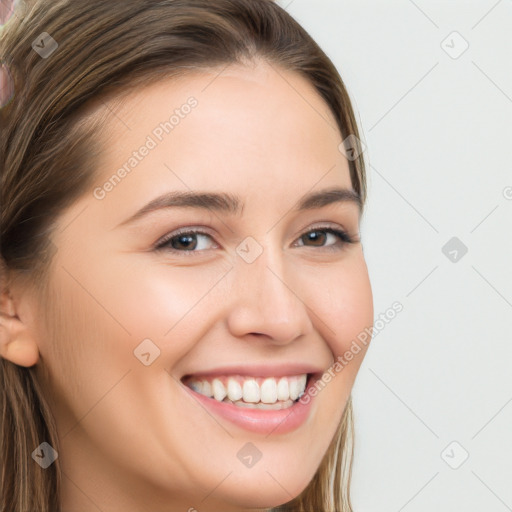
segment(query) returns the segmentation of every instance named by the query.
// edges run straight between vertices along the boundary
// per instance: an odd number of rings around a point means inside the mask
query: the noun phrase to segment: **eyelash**
[[[184,235],[194,235],[199,234],[207,236],[211,238],[211,234],[199,229],[183,229],[166,236],[155,245],[154,250],[158,252],[164,251],[176,254],[185,254],[190,257],[193,253],[202,252],[204,251],[186,250],[180,250],[172,248],[167,245],[174,238]],[[357,239],[354,239],[343,230],[330,227],[324,227],[320,226],[309,230],[300,235],[298,238],[299,239],[310,233],[319,232],[323,232],[336,235],[341,242],[341,247],[336,247],[337,244],[328,246],[319,246],[319,248],[331,251],[341,250],[345,245],[356,243]]]

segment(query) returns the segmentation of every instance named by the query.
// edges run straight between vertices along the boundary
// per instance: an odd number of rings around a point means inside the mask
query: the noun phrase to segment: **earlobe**
[[[38,346],[30,336],[25,327],[19,319],[15,317],[7,317],[0,314],[0,356],[5,359],[20,366],[30,367],[37,363],[39,356]]]

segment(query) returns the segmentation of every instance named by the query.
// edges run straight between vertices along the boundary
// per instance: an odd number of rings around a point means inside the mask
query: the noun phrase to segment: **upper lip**
[[[209,377],[227,375],[237,375],[259,377],[280,377],[307,374],[319,374],[323,373],[324,369],[318,366],[311,365],[310,363],[286,363],[278,364],[262,363],[264,364],[252,365],[242,364],[225,366],[207,370],[203,370],[196,372],[187,373],[183,378],[194,376],[195,377]]]

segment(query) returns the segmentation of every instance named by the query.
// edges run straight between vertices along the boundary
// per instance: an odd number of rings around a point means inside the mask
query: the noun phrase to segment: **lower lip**
[[[299,400],[289,407],[285,409],[275,410],[253,409],[244,407],[240,407],[226,402],[220,402],[212,398],[207,397],[195,391],[183,384],[183,388],[215,415],[219,416],[244,429],[254,432],[268,435],[272,434],[274,435],[285,434],[294,431],[304,424],[310,415],[313,398],[310,396],[307,403],[303,403]],[[304,394],[305,396],[314,379],[310,378]]]

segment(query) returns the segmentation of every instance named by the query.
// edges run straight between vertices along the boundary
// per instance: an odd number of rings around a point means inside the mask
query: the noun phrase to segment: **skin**
[[[95,186],[101,186],[144,142],[149,133],[192,95],[199,103],[103,200],[97,200],[91,189],[59,216],[52,238],[56,251],[52,260],[48,302],[43,304],[26,288],[16,288],[3,297],[1,356],[23,366],[34,365],[54,411],[61,441],[59,456],[63,471],[63,512],[118,512],[169,511],[229,512],[262,509],[281,504],[298,495],[313,477],[335,433],[365,352],[365,346],[313,400],[309,421],[288,434],[267,436],[247,431],[211,415],[185,392],[179,380],[183,375],[230,364],[303,361],[327,370],[349,347],[359,332],[373,325],[372,293],[359,235],[360,211],[355,203],[338,203],[297,214],[291,210],[300,197],[309,192],[335,186],[351,189],[348,162],[338,148],[342,138],[327,105],[310,84],[298,75],[258,61],[250,65],[233,65],[224,70],[194,72],[178,80],[167,79],[130,93],[109,118],[101,138],[105,144]],[[200,190],[238,194],[245,203],[242,216],[190,208],[162,209],[131,224],[116,227],[152,199],[167,191]],[[203,228],[212,236],[197,235],[195,252],[157,252],[152,247],[160,238],[185,226]],[[303,234],[325,224],[345,231],[357,241],[344,245],[328,232],[316,244]],[[160,348],[160,356],[148,367],[134,357],[134,349],[147,337]],[[262,254],[250,265],[236,254],[236,247],[250,235],[264,248]],[[249,441],[263,453],[260,461],[250,469],[241,464],[236,454]]]

